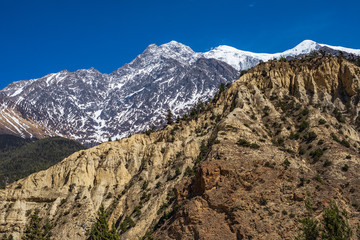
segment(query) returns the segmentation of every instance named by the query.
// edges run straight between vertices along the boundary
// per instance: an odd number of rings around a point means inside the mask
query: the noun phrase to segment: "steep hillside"
[[[313,217],[320,219],[323,210],[332,198],[341,209],[346,209],[355,236],[359,222],[360,177],[358,115],[360,68],[343,59],[331,57],[316,57],[289,62],[276,60],[261,64],[247,72],[228,89],[220,89],[220,93],[208,105],[199,105],[181,120],[160,131],[134,135],[119,141],[107,142],[93,148],[75,153],[55,166],[20,180],[0,191],[0,233],[13,233],[14,239],[19,239],[28,220],[30,211],[40,209],[40,216],[48,218],[53,225],[53,239],[86,239],[101,203],[110,214],[109,222],[114,223],[121,235],[121,239],[196,239],[292,239],[298,233],[299,219],[309,215],[311,210]]]
[[[33,139],[25,139],[10,135],[0,135],[0,188],[4,188],[6,184],[11,183],[18,179],[23,178],[35,172],[46,169],[59,162],[66,157],[75,152],[84,149],[84,146],[74,141],[58,137],[48,138],[39,140]]]

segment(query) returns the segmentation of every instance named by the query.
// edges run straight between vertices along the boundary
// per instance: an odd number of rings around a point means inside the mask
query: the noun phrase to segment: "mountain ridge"
[[[288,61],[272,60],[252,68],[229,87],[220,90],[213,100],[206,105],[200,105],[188,116],[158,131],[134,135],[120,140],[103,143],[90,149],[75,153],[49,169],[33,174],[10,185],[0,192],[0,232],[11,234],[18,240],[29,218],[26,213],[38,208],[40,217],[50,218],[54,239],[88,239],[87,234],[95,220],[97,210],[102,204],[109,212],[109,225],[113,223],[121,234],[120,239],[199,239],[216,239],[220,236],[227,239],[292,239],[299,231],[299,220],[313,214],[314,219],[321,218],[321,213],[331,199],[348,212],[348,220],[354,231],[359,224],[359,153],[360,142],[358,113],[360,81],[360,68],[344,59],[327,56],[318,56]]]
[[[0,132],[26,137],[30,136],[41,137],[58,135],[74,139],[90,146],[105,141],[110,138],[120,138],[155,127],[163,127],[167,109],[171,109],[177,117],[187,111],[199,101],[206,101],[214,95],[219,85],[231,83],[240,75],[239,71],[248,69],[264,61],[275,58],[288,57],[294,57],[308,54],[315,50],[325,50],[331,54],[339,54],[338,49],[345,49],[340,47],[328,48],[332,46],[317,43],[310,40],[306,40],[293,48],[282,53],[270,54],[251,53],[226,46],[220,46],[206,53],[196,53],[190,47],[174,41],[158,46],[154,44],[149,45],[145,50],[132,61],[108,74],[103,74],[94,68],[77,70],[72,72],[65,70],[47,75],[42,78],[16,82],[12,83],[0,91],[1,110],[0,115]],[[350,50],[356,52],[359,50]]]
[[[213,57],[211,53],[217,50],[222,51],[226,51],[237,52],[247,54],[254,56],[258,56],[263,61],[271,60],[275,58],[283,57],[292,56],[309,53],[314,50],[318,50],[322,47],[327,47],[336,50],[350,53],[351,54],[360,55],[360,49],[356,49],[339,46],[334,46],[326,44],[318,43],[312,40],[303,40],[303,41],[294,47],[285,51],[276,53],[260,53],[237,49],[237,48],[227,45],[220,45],[212,49],[207,52],[195,52],[188,46],[174,40],[164,44],[159,45],[155,44],[151,44],[144,50],[142,54],[148,51],[155,49],[171,49],[172,46],[178,47],[180,49],[187,49],[187,51],[196,55],[198,57],[205,55],[207,59]],[[109,73],[102,73],[94,67],[90,67],[89,69],[79,69],[72,72],[94,70],[99,73],[106,75],[110,75],[114,73],[118,70],[122,68],[121,67]],[[35,78],[37,79],[22,80],[16,81],[11,83],[0,90],[1,91],[14,83],[36,80],[41,78]],[[56,73],[67,72],[71,72],[66,69],[64,69]],[[136,56],[135,59],[130,62],[123,65],[124,66],[129,64],[135,61],[137,58]],[[49,73],[42,78],[52,74],[57,74],[55,73]],[[174,55],[167,55],[172,57],[173,59]],[[228,61],[223,61],[225,62],[229,64]],[[245,69],[239,69],[242,70],[247,70]]]

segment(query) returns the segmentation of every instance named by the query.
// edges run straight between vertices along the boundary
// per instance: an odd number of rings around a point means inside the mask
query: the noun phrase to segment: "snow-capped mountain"
[[[209,58],[214,58],[225,62],[229,64],[238,70],[246,70],[256,65],[261,61],[264,62],[275,58],[278,59],[282,57],[293,57],[297,56],[311,53],[313,51],[318,51],[322,50],[329,53],[335,55],[339,52],[343,52],[349,54],[360,55],[360,50],[353,49],[335,46],[331,46],[326,44],[320,44],[315,42],[311,40],[305,40],[293,48],[280,53],[268,54],[270,53],[256,53],[245,51],[239,50],[235,48],[229,46],[223,45],[217,47],[210,51],[203,54],[204,57]]]
[[[0,91],[0,133],[9,133],[24,137],[41,137],[45,135],[59,135],[75,139],[87,145],[92,145],[111,138],[120,138],[130,134],[148,129],[151,125],[158,126],[163,125],[166,111],[170,108],[176,115],[180,115],[199,101],[206,100],[214,95],[220,83],[230,83],[237,79],[241,70],[245,70],[256,65],[260,62],[282,57],[295,57],[303,54],[307,54],[314,50],[322,50],[335,54],[340,51],[350,54],[360,55],[360,50],[336,47],[305,40],[294,48],[281,53],[269,54],[243,51],[227,46],[220,46],[206,53],[196,53],[189,47],[174,41],[158,46],[154,44],[149,45],[143,53],[138,56],[131,62],[109,74],[103,74],[93,68],[87,69],[82,69],[72,72],[65,70],[47,75],[42,78],[15,82]]]
[[[57,73],[49,74],[39,79],[15,82],[0,91],[3,96],[1,108],[7,112],[18,113],[18,118],[27,119],[44,126],[41,132],[69,137],[89,145],[101,142],[110,138],[120,138],[133,133],[145,130],[153,125],[162,126],[168,107],[177,115],[190,108],[199,101],[203,101],[214,95],[220,83],[230,83],[238,78],[238,71],[222,61],[204,58],[184,45],[173,41],[160,46],[151,45],[130,63],[109,74],[102,74],[94,69],[83,69],[72,72],[65,70]],[[3,121],[3,132],[24,136],[31,136],[42,137],[31,132],[32,128],[23,128],[21,122],[17,121],[9,122]],[[11,119],[16,119],[13,114]]]

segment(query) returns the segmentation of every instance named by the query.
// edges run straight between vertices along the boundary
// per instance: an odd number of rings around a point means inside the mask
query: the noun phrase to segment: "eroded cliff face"
[[[29,210],[39,209],[41,216],[49,218],[55,226],[53,230],[54,239],[85,239],[86,230],[90,229],[98,208],[102,204],[111,211],[111,221],[118,222],[127,215],[131,215],[135,207],[140,204],[143,193],[150,195],[142,202],[141,214],[137,218],[137,227],[131,229],[124,234],[124,238],[132,239],[143,234],[143,229],[147,229],[157,215],[157,210],[166,199],[168,193],[180,179],[185,167],[192,164],[192,160],[198,155],[198,145],[201,138],[191,137],[189,125],[177,130],[176,139],[169,133],[173,127],[169,125],[168,129],[149,135],[136,135],[120,141],[108,142],[88,150],[77,152],[61,162],[45,171],[39,172],[8,186],[5,190],[0,190],[1,207],[0,224],[1,232],[13,233],[14,237],[19,238],[28,218]]]
[[[303,203],[311,198],[315,216],[320,217],[322,210],[332,199],[349,212],[349,221],[354,228],[359,224],[360,163],[358,153],[360,145],[360,138],[357,128],[360,68],[344,60],[331,57],[286,62],[274,61],[262,64],[250,70],[212,102],[192,113],[190,117],[154,133],[136,135],[117,141],[104,143],[91,149],[78,152],[47,170],[37,173],[8,186],[5,190],[0,190],[0,233],[13,233],[15,239],[19,239],[28,220],[29,210],[39,209],[41,217],[47,217],[54,226],[52,231],[54,239],[87,239],[86,231],[90,229],[101,203],[111,213],[109,220],[122,232],[121,239],[135,239],[146,234],[157,239],[292,239],[298,230],[298,218],[309,215]],[[129,215],[136,225],[125,231],[123,222]]]
[[[312,202],[313,217],[320,219],[324,208],[333,200],[349,213],[349,222],[353,228],[355,240],[360,213],[359,202],[360,192],[359,132],[357,131],[359,68],[348,62],[337,58],[315,58],[305,61],[280,62],[276,61],[262,64],[252,69],[231,86],[218,102],[217,108],[222,112],[222,119],[218,126],[217,138],[207,156],[200,164],[194,177],[189,179],[185,179],[176,188],[177,204],[183,206],[172,219],[153,232],[154,239],[294,239],[299,229],[299,219],[311,215],[305,206],[305,202]]]

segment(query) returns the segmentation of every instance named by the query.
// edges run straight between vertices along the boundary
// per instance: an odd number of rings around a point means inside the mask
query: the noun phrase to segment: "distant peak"
[[[243,51],[238,49],[237,49],[233,47],[226,45],[221,45],[211,50],[217,50],[232,51]]]
[[[98,70],[93,67],[91,67],[87,69],[79,69],[73,72],[76,73],[85,73],[83,72],[87,73],[92,72],[100,73]]]
[[[293,48],[288,50],[282,53],[286,56],[287,55],[291,55],[306,54],[312,52],[310,51],[318,50],[321,46],[321,45],[314,41],[310,40],[304,40]]]
[[[296,46],[295,48],[314,48],[320,45],[316,42],[311,40],[305,40],[303,41]]]
[[[159,46],[162,49],[169,49],[173,51],[178,52],[184,49],[192,51],[191,48],[183,44],[173,40],[174,41],[171,41],[167,43],[163,44]]]
[[[185,46],[185,45],[174,40],[173,40],[169,42],[161,45],[162,46]]]
[[[318,43],[312,40],[304,40],[299,44],[297,45],[307,45],[316,44]]]

